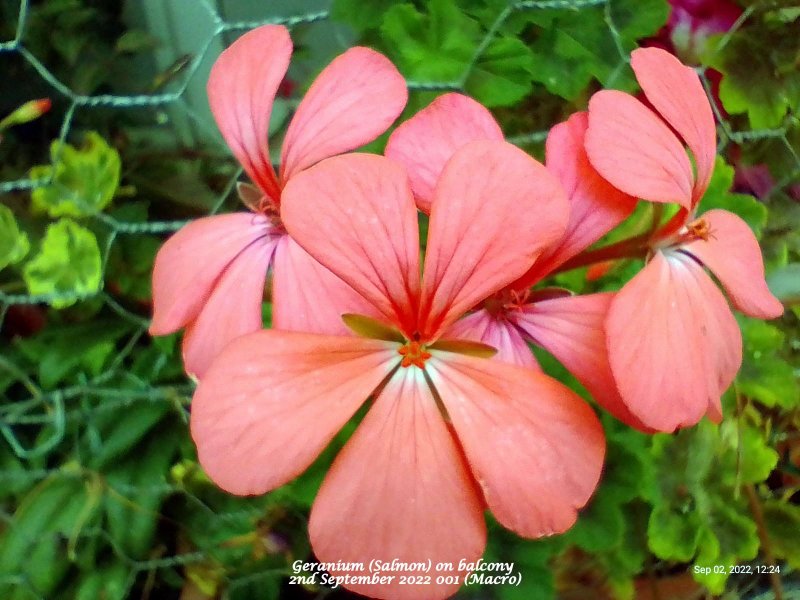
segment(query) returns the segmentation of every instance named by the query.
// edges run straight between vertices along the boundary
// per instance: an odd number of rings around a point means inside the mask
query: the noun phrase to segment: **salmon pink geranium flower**
[[[558,183],[545,168],[520,150],[502,141],[475,141],[458,150],[446,164],[434,188],[424,266],[420,277],[418,213],[405,171],[385,157],[354,154],[330,158],[293,177],[284,190],[280,216],[290,235],[312,256],[355,289],[374,309],[377,319],[351,315],[344,317],[361,336],[340,336],[268,330],[238,338],[223,350],[198,386],[192,403],[191,428],[202,467],[221,488],[236,494],[261,494],[289,481],[306,469],[370,395],[375,401],[331,467],[312,506],[309,527],[311,545],[323,563],[368,563],[372,560],[453,564],[435,575],[466,575],[465,564],[481,557],[487,540],[483,512],[486,505],[501,524],[527,538],[549,535],[569,528],[597,485],[604,456],[604,434],[594,411],[567,387],[537,371],[481,358],[488,348],[480,343],[448,339],[445,332],[464,312],[524,273],[543,249],[562,235],[567,219],[566,201]],[[362,594],[382,598],[443,598],[453,593],[460,584],[432,577],[428,585],[345,581],[344,585]],[[333,576],[363,575],[333,568]],[[428,575],[423,568],[405,575]]]
[[[240,186],[240,194],[252,212],[200,218],[186,226],[169,239],[157,254],[153,277],[154,314],[150,332],[157,336],[186,328],[182,351],[187,372],[201,378],[216,354],[235,337],[262,328],[261,304],[268,268],[273,272],[273,323],[278,328],[342,334],[346,330],[335,307],[365,308],[359,296],[315,261],[288,236],[280,220],[281,191],[294,176],[323,159],[359,147],[383,133],[400,114],[408,98],[405,80],[385,56],[364,47],[355,47],[342,54],[321,72],[296,110],[283,141],[280,172],[276,175],[270,159],[267,136],[273,102],[288,67],[293,47],[287,28],[269,24],[246,33],[220,55],[211,72],[208,84],[210,107],[223,136],[255,186]]]
[[[680,212],[649,239],[650,256],[647,265],[612,300],[605,324],[610,364],[624,403],[642,422],[656,430],[667,431],[693,425],[705,415],[718,422],[722,417],[720,397],[740,369],[742,350],[741,333],[726,300],[705,269],[710,270],[728,294],[735,308],[750,316],[765,319],[778,317],[784,309],[766,285],[759,243],[745,222],[729,211],[714,209],[697,216],[698,205],[710,182],[716,154],[716,133],[712,110],[697,74],[663,49],[647,48],[633,51],[631,63],[644,94],[656,112],[628,94],[617,91],[600,91],[590,99],[586,149],[591,164],[606,180],[625,193],[654,202],[680,204]],[[691,153],[692,163],[684,148],[684,143]]]
[[[639,429],[648,430],[627,408],[620,398],[608,362],[603,325],[613,293],[574,296],[563,290],[529,290],[555,269],[599,239],[628,216],[635,206],[637,200],[608,184],[590,165],[584,149],[584,138],[588,122],[587,113],[578,113],[550,130],[546,146],[546,167],[560,182],[568,198],[571,213],[565,234],[548,245],[526,273],[478,305],[475,311],[453,324],[446,332],[447,336],[481,341],[499,350],[494,359],[537,369],[538,364],[528,345],[532,343],[549,350],[581,382],[600,405],[624,422]],[[420,208],[430,211],[430,190],[445,163],[460,147],[474,139],[503,139],[502,131],[488,110],[468,97],[455,93],[441,96],[395,130],[387,143],[386,156],[407,166]]]

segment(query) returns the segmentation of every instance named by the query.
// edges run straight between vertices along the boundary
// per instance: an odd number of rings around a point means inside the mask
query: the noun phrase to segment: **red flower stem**
[[[777,563],[771,547],[770,541],[765,522],[762,506],[755,489],[752,484],[746,484],[743,488],[747,496],[750,509],[755,521],[758,535],[760,540],[762,553],[768,565],[774,567]],[[769,572],[768,576],[774,595],[774,600],[783,600],[784,596],[780,575],[774,572]]]
[[[627,258],[645,258],[649,250],[648,241],[650,237],[650,233],[635,236],[595,250],[587,251],[577,255],[564,263],[552,272],[554,274],[569,271],[578,268],[611,260]]]

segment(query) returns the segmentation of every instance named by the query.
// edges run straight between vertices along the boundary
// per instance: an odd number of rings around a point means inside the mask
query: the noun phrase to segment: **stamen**
[[[708,241],[715,238],[709,222],[705,219],[701,217],[685,225],[672,234],[658,240],[651,245],[650,252],[662,249],[666,249],[679,247],[699,240]],[[647,258],[649,261],[650,253]]]
[[[280,208],[270,199],[266,196],[262,196],[258,208],[258,212],[266,217],[271,223],[274,228],[279,231],[285,233],[285,229],[280,217]]]
[[[527,304],[530,298],[530,289],[527,288],[521,291],[510,289],[509,299],[504,303],[503,308],[507,310],[521,310],[524,305]]]
[[[687,231],[689,235],[696,239],[701,239],[707,242],[710,238],[714,238],[707,220],[700,218],[686,225]]]
[[[401,366],[407,368],[413,365],[420,368],[424,368],[425,361],[432,356],[418,341],[410,341],[398,349],[398,353],[403,357],[401,361]]]

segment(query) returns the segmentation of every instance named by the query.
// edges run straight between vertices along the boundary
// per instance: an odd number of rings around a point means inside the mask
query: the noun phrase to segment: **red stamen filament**
[[[259,202],[258,208],[258,212],[265,216],[277,230],[284,232],[286,231],[280,218],[280,208],[270,199],[266,196],[262,196]]]
[[[509,311],[514,310],[521,310],[524,305],[527,304],[530,297],[530,289],[525,289],[521,291],[511,290],[509,296],[511,297],[504,303],[503,308]]]

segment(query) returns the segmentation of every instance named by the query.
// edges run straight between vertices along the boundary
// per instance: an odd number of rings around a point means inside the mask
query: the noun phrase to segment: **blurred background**
[[[238,209],[234,185],[242,174],[216,130],[204,93],[208,72],[219,52],[245,31],[267,22],[290,27],[296,50],[273,113],[270,131],[276,140],[313,77],[335,56],[353,44],[369,45],[389,55],[407,79],[411,93],[405,119],[445,91],[463,91],[490,107],[509,139],[541,159],[548,128],[585,106],[591,93],[604,87],[638,92],[627,58],[636,46],[659,45],[698,69],[718,119],[720,156],[704,208],[722,206],[742,216],[762,239],[770,286],[788,308],[783,318],[767,323],[741,318],[745,352],[743,370],[724,398],[726,418],[719,427],[706,422],[676,435],[644,436],[603,415],[610,446],[602,485],[572,531],[540,541],[522,540],[491,523],[486,560],[512,561],[524,577],[520,586],[469,587],[459,591],[460,598],[534,599],[800,598],[800,308],[800,3],[780,0],[262,0],[0,0],[0,577],[0,599],[59,598],[348,598],[347,591],[288,584],[293,560],[313,561],[306,533],[308,511],[324,474],[351,425],[301,478],[265,497],[241,499],[219,492],[199,469],[186,424],[193,383],[182,372],[178,336],[149,338],[152,259],[165,237],[193,218]],[[616,290],[642,266],[635,260],[560,274],[554,283],[579,291]],[[645,204],[603,244],[647,229],[652,216]],[[550,373],[586,394],[555,360],[537,349],[537,357]],[[744,565],[744,574],[725,575],[699,567]],[[386,136],[367,147],[380,152]]]

